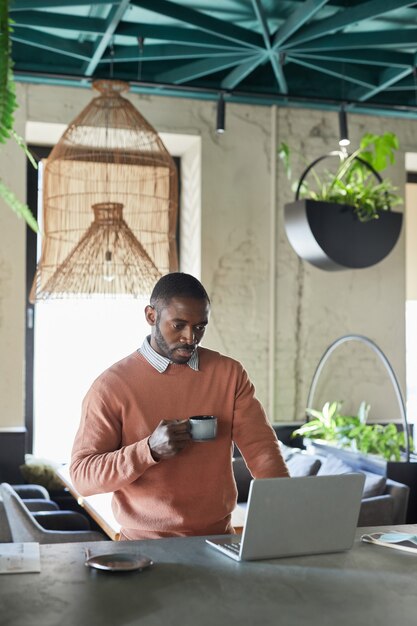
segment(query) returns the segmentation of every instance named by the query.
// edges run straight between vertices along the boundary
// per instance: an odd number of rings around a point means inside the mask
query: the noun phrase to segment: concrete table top
[[[41,573],[0,575],[0,624],[6,626],[210,626],[264,626],[280,624],[284,626],[415,626],[417,622],[417,559],[416,555],[359,542],[361,534],[383,529],[358,529],[354,547],[348,552],[343,553],[238,563],[209,547],[202,537],[180,538],[127,542],[108,542],[41,545]],[[144,554],[154,561],[154,566],[141,572],[101,572],[85,567],[85,546],[95,555],[124,551]],[[408,525],[394,529],[417,533],[417,526]]]

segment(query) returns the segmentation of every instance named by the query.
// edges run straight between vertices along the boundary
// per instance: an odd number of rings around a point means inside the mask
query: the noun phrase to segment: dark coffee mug
[[[196,416],[193,416],[189,418],[190,425],[191,429],[191,436],[193,441],[207,441],[215,439],[217,434],[217,417],[210,415],[200,415]]]

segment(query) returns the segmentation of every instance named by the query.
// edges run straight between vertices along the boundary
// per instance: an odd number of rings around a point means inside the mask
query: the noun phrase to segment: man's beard
[[[173,351],[170,349],[163,336],[160,330],[158,321],[157,323],[156,321],[155,328],[154,338],[157,345],[160,350],[165,357],[171,359]]]
[[[179,359],[175,355],[175,350],[179,348],[187,348],[191,346],[186,345],[184,346],[180,344],[171,349],[165,340],[160,330],[158,320],[155,324],[155,329],[154,336],[155,342],[163,355],[167,358],[171,360],[175,363],[181,364],[185,363],[183,358]],[[189,359],[192,355],[191,353]]]

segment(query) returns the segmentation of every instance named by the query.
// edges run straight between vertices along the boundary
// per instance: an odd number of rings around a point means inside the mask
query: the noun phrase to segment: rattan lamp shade
[[[93,86],[101,92],[80,114],[67,129],[45,163],[43,193],[43,233],[42,250],[31,293],[32,302],[49,298],[84,297],[94,294],[122,294],[138,296],[148,293],[160,275],[177,269],[176,233],[178,184],[175,164],[155,130],[122,94],[129,86],[121,81],[104,81],[96,81]]]

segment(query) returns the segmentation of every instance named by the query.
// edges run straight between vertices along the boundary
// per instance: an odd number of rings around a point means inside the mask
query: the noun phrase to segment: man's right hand
[[[157,461],[174,456],[187,446],[191,440],[190,428],[188,419],[184,420],[162,420],[148,439],[148,444],[153,458]]]

